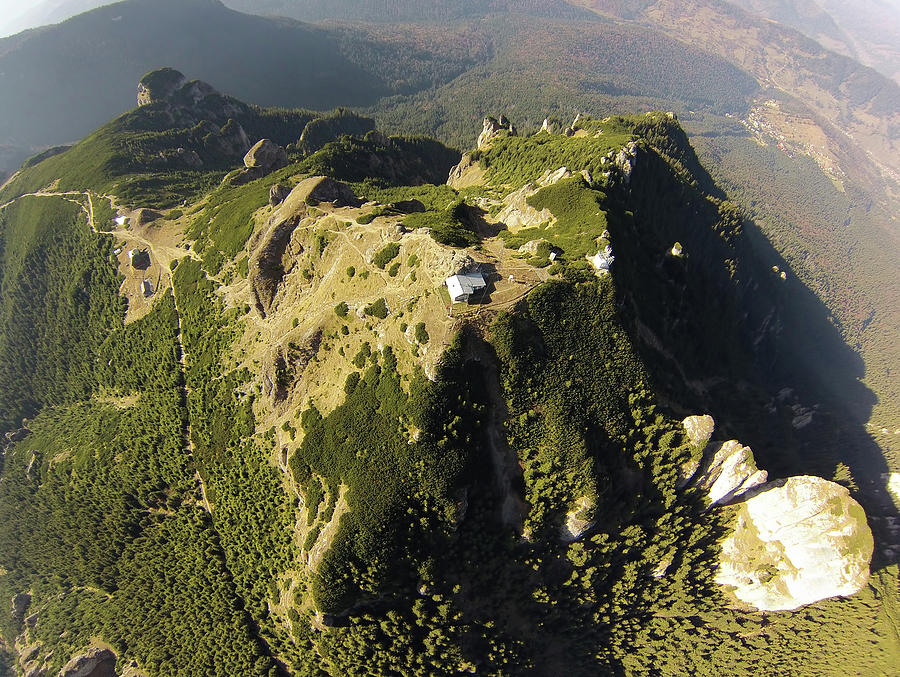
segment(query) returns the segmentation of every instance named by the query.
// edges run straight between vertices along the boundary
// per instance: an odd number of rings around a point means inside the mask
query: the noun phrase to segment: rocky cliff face
[[[187,129],[195,128],[202,139],[202,153],[230,157],[239,157],[247,153],[251,145],[248,135],[236,118],[249,116],[252,112],[247,105],[223,95],[210,85],[198,80],[188,81],[182,73],[170,68],[162,68],[145,75],[138,84],[137,100],[139,107],[152,109],[155,114],[164,116],[170,127]],[[196,151],[179,147],[160,153],[159,165],[178,165],[195,169],[204,165],[204,161]]]
[[[852,595],[863,589],[867,583],[874,542],[863,510],[843,486],[812,476],[799,476],[772,483],[739,505],[734,532],[724,540],[716,581],[739,601],[762,611],[789,610],[831,597]]]
[[[715,425],[711,416],[689,416],[683,423],[689,441],[701,455],[683,469],[681,485],[691,484],[705,491],[711,506],[730,504],[737,506],[734,529],[723,541],[716,580],[736,603],[764,611],[790,610],[831,597],[853,595],[867,584],[874,541],[863,510],[845,487],[818,477],[800,476],[766,483],[767,473],[757,468],[751,449],[735,441],[711,442]]]
[[[251,257],[250,280],[255,306],[263,318],[269,312],[285,274],[285,261],[303,252],[303,245],[292,238],[295,231],[304,220],[310,221],[307,208],[310,203],[327,202],[344,205],[357,203],[356,197],[348,186],[327,177],[311,177],[301,182],[282,199],[279,206],[267,223],[266,231],[260,236],[259,243]]]

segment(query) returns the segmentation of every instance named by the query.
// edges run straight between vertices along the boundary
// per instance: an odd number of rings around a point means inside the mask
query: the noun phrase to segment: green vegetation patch
[[[332,141],[304,160],[301,165],[302,170],[308,173],[326,175],[347,182],[362,182],[379,187],[445,183],[450,170],[460,160],[460,153],[432,139],[424,137],[395,137],[387,138],[377,133],[368,133],[363,139],[356,136],[344,136]]]
[[[209,194],[202,209],[198,212],[187,229],[186,236],[196,240],[195,249],[203,259],[205,269],[214,274],[218,273],[226,262],[234,258],[242,251],[254,228],[253,214],[268,204],[269,192],[272,185],[284,180],[294,172],[295,168],[288,167],[242,186],[221,185]]]
[[[498,139],[480,157],[480,163],[487,171],[488,179],[492,184],[518,188],[536,179],[546,171],[553,171],[564,166],[573,172],[588,171],[595,182],[610,168],[600,160],[611,151],[616,152],[633,138],[632,129],[634,120],[622,118],[615,118],[599,124],[595,135],[583,137],[568,137],[543,133],[527,137],[509,136]]]
[[[96,385],[95,360],[96,350],[110,330],[122,322],[125,301],[117,293],[119,281],[112,253],[112,238],[91,234],[81,208],[60,198],[25,197],[6,207],[0,214],[0,395],[0,429],[9,429],[47,404],[61,404],[87,398]]]
[[[255,420],[252,409],[252,396],[246,394],[250,374],[245,370],[229,370],[225,367],[227,352],[240,330],[239,321],[240,309],[225,310],[212,282],[206,277],[198,261],[184,260],[174,273],[175,291],[182,317],[182,342],[188,357],[186,384],[189,390],[188,403],[196,468],[205,483],[208,500],[215,505],[215,528],[221,538],[225,560],[248,613],[267,635],[275,637],[274,621],[268,610],[275,593],[270,584],[290,565],[292,554],[291,541],[293,509],[281,486],[278,473],[268,460],[275,451],[275,435],[254,436]]]
[[[385,594],[415,582],[416,562],[422,558],[420,534],[441,530],[451,523],[457,509],[454,493],[468,465],[469,447],[485,407],[475,395],[478,373],[463,365],[459,343],[446,356],[435,384],[418,372],[406,393],[396,370],[396,360],[389,348],[379,354],[377,364],[370,365],[360,377],[347,380],[347,400],[324,419],[314,407],[306,410],[301,418],[306,433],[300,450],[290,459],[294,479],[305,486],[317,481],[313,475],[325,477],[331,486],[343,483],[350,487],[347,498],[351,510],[342,517],[338,534],[319,567],[311,589],[318,609],[331,613],[341,611],[355,601],[381,593]],[[412,428],[422,431],[414,441],[411,435]]]
[[[386,302],[384,298],[381,298],[366,306],[364,310],[366,315],[373,316],[380,319],[384,319],[388,316],[389,312]]]
[[[372,261],[374,265],[383,270],[388,263],[398,256],[400,249],[399,243],[391,242],[374,254]]]
[[[115,220],[117,213],[112,207],[110,199],[105,197],[92,194],[89,194],[90,203],[90,207],[93,217],[94,227],[100,231],[108,231],[116,228]]]
[[[427,344],[430,338],[428,333],[424,322],[418,322],[415,327],[415,338],[418,343],[423,344]]]
[[[462,200],[458,199],[447,208],[434,211],[429,211],[410,214],[402,222],[404,226],[412,230],[424,227],[429,228],[432,238],[439,243],[454,247],[468,247],[476,244],[481,240],[468,218],[468,208]]]
[[[528,204],[539,210],[547,209],[558,219],[554,224],[522,229],[516,232],[500,231],[507,247],[517,248],[530,241],[544,238],[549,244],[535,254],[538,260],[529,263],[536,265],[548,265],[551,246],[560,251],[565,261],[581,263],[586,256],[595,254],[598,250],[598,239],[607,227],[607,222],[604,207],[605,194],[590,187],[581,176],[561,180],[539,191],[528,199]]]

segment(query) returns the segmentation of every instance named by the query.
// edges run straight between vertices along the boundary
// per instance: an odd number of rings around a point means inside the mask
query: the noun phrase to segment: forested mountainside
[[[369,105],[386,95],[416,91],[460,74],[477,54],[443,53],[439,60],[423,45],[387,45],[354,33],[350,29],[335,30],[242,14],[228,9],[215,0],[129,0],[92,11],[51,27],[0,40],[0,142],[27,148],[74,142],[104,122],[132,106],[134,82],[150,69],[171,63],[187,72],[202,74],[204,80],[229,93],[264,105],[326,109],[338,106]]]
[[[161,3],[133,0],[91,12],[54,27],[1,40],[0,72],[6,73],[0,104],[19,108],[1,116],[14,139],[4,157],[11,173],[28,146],[70,142],[128,106],[135,78],[164,61],[210,81],[222,91],[261,103],[320,109],[356,103],[389,134],[426,134],[458,148],[465,147],[486,110],[504,110],[524,130],[537,129],[548,115],[568,122],[580,111],[626,114],[657,109],[675,111],[723,186],[754,217],[787,262],[789,275],[797,275],[827,306],[846,343],[858,349],[866,364],[865,383],[877,394],[875,409],[848,399],[844,404],[854,416],[863,416],[894,469],[900,469],[900,393],[891,369],[900,359],[896,328],[900,320],[900,265],[898,261],[896,131],[900,94],[895,83],[847,58],[828,51],[801,34],[724,3],[583,2],[579,5],[502,3],[294,3],[288,10],[315,12],[329,23],[317,26],[244,15],[207,0]],[[191,33],[187,43],[176,36]]]
[[[900,33],[900,9],[889,0],[862,0],[852,3],[837,2],[833,0],[734,0],[733,4],[766,18],[786,25],[814,39],[827,48],[854,58],[866,65],[873,67],[884,75],[895,80],[900,79],[900,50],[897,46],[897,38]]]
[[[313,675],[800,674],[889,673],[899,657],[896,508],[867,486],[887,466],[858,421],[844,414],[838,392],[872,404],[859,360],[829,321],[829,314],[703,168],[673,113],[590,118],[525,135],[507,119],[486,119],[477,147],[464,155],[428,138],[388,137],[358,115],[255,109],[168,69],[142,79],[139,106],[70,148],[33,160],[0,191],[0,416],[6,440],[0,483],[0,577],[2,661],[15,674],[104,670],[133,675]],[[467,301],[451,300],[445,280],[459,273],[478,286]]]
[[[858,348],[867,365],[865,379],[879,399],[871,414],[870,429],[890,459],[893,469],[900,468],[900,400],[892,368],[900,359],[896,328],[900,320],[897,208],[897,182],[885,165],[898,157],[887,143],[868,147],[847,136],[856,123],[825,119],[832,109],[810,110],[810,101],[844,101],[834,108],[847,108],[846,94],[868,80],[873,86],[851,117],[871,120],[869,105],[894,91],[895,85],[781,27],[749,27],[712,47],[723,46],[721,57],[712,57],[708,38],[721,25],[740,26],[741,10],[695,8],[694,22],[683,30],[662,20],[678,16],[675,7],[658,3],[640,19],[650,25],[596,23],[579,26],[542,20],[499,21],[492,31],[494,49],[490,60],[430,93],[387,99],[371,110],[385,129],[433,133],[449,143],[464,145],[465,123],[476,125],[482,110],[505,110],[523,129],[537,129],[548,114],[566,124],[581,110],[600,110],[623,113],[658,108],[678,111],[683,124],[704,156],[704,160],[743,208],[754,214],[767,237],[779,248],[793,274],[799,276],[829,308],[847,343]],[[743,54],[769,55],[754,80],[734,65],[731,49],[739,45],[757,45]],[[891,103],[875,125],[884,132],[892,123],[899,105]],[[807,60],[797,57],[795,42],[812,50]],[[776,70],[795,78],[786,84],[782,77],[770,80]],[[406,25],[405,34],[431,30]],[[683,45],[686,39],[696,43],[696,53]],[[391,36],[391,29],[378,28],[379,35]],[[630,16],[618,5],[619,15]],[[852,399],[844,405],[855,410]]]
[[[484,16],[489,14],[510,13],[549,18],[590,18],[591,14],[563,0],[449,0],[445,2],[405,0],[338,0],[332,3],[321,0],[228,0],[227,5],[241,11],[256,14],[291,17],[304,21],[318,21],[332,19],[386,23],[414,21],[439,22]]]

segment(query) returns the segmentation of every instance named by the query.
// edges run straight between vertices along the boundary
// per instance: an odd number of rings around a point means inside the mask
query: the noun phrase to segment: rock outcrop
[[[853,595],[867,584],[874,541],[863,510],[845,487],[818,477],[798,476],[772,483],[739,504],[735,529],[723,542],[716,580],[738,602],[764,611],[791,610],[829,597]]]
[[[144,106],[168,99],[186,84],[186,78],[181,72],[171,68],[160,68],[145,75],[139,82],[137,92],[137,100],[138,106]]]
[[[94,647],[73,658],[60,670],[59,677],[115,677],[116,656],[114,652],[108,649]]]
[[[831,597],[851,595],[862,589],[867,582],[874,541],[863,510],[845,487],[818,477],[800,476],[767,483],[767,472],[757,468],[751,449],[734,440],[711,442],[716,425],[711,416],[689,416],[683,423],[688,441],[695,451],[695,459],[683,466],[678,487],[689,484],[706,492],[711,507],[731,504],[737,509],[733,529],[722,542],[716,580],[736,604],[764,611],[789,610]]]
[[[478,161],[473,160],[471,153],[465,153],[458,164],[451,168],[448,178],[447,184],[457,190],[483,184],[485,180],[485,171],[481,167]]]
[[[694,478],[694,484],[706,491],[711,505],[723,504],[740,497],[748,491],[765,483],[767,479],[767,472],[758,469],[751,449],[734,440],[708,445],[700,463],[699,473]]]
[[[528,204],[528,199],[541,189],[573,176],[572,172],[565,167],[561,167],[555,170],[548,170],[533,182],[508,195],[504,199],[504,207],[497,215],[497,220],[505,224],[511,231],[555,221],[555,218],[549,209],[538,210]],[[581,175],[587,180],[589,175],[585,176],[586,172]]]
[[[890,473],[887,484],[889,493],[892,495],[896,503],[900,506],[900,473]]]
[[[695,450],[694,458],[682,467],[678,486],[683,487],[689,482],[705,491],[710,501],[710,505],[725,504],[738,498],[748,491],[765,483],[767,479],[767,472],[757,468],[751,449],[734,440],[710,443],[716,424],[710,415],[687,417],[683,422],[688,441]]]
[[[148,162],[151,167],[160,169],[173,168],[197,169],[212,162],[219,163],[243,156],[251,146],[246,132],[236,120],[254,115],[252,109],[238,100],[223,95],[203,81],[187,81],[183,74],[170,68],[162,68],[145,75],[138,85],[138,104],[142,107],[153,106],[153,118],[158,118],[156,124],[163,122],[174,128],[190,130],[189,138],[178,137],[182,147],[169,146],[159,139]]]
[[[499,119],[491,117],[486,117],[483,122],[483,128],[477,139],[477,148],[481,150],[487,148],[493,140],[504,134],[513,136],[517,135],[517,130],[505,116],[501,115]]]
[[[223,180],[223,184],[239,186],[263,177],[278,169],[285,167],[288,163],[287,153],[285,149],[268,139],[261,139],[248,150],[244,156],[243,161],[244,167],[230,173]]]
[[[637,144],[633,141],[628,143],[615,155],[614,162],[621,172],[626,184],[630,183],[632,172],[638,161],[638,151]]]
[[[544,119],[542,126],[540,131],[545,132],[551,134],[559,134],[562,130],[562,126],[560,122],[556,120],[552,120],[549,117]]]
[[[31,432],[27,427],[23,425],[22,427],[16,430],[7,432],[5,436],[8,443],[13,443],[21,441],[25,439]]]
[[[563,525],[562,532],[562,540],[565,542],[572,542],[577,540],[595,525],[595,521],[591,518],[595,506],[594,502],[589,496],[583,496],[577,500],[573,507],[567,512],[566,519]]]
[[[12,618],[18,621],[23,620],[25,613],[28,609],[32,600],[31,594],[24,592],[16,595],[12,598],[11,604]]]
[[[284,201],[290,193],[291,189],[288,185],[278,183],[272,186],[269,195],[269,203],[271,207],[276,207]]]
[[[260,140],[250,148],[244,157],[243,161],[246,168],[251,169],[264,170],[270,172],[283,167],[287,165],[288,160],[286,151],[283,147],[266,138]]]

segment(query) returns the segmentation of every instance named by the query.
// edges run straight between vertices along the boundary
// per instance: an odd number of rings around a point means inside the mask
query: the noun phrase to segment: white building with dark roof
[[[470,297],[476,292],[485,289],[487,285],[483,275],[478,272],[472,272],[470,273],[461,273],[447,278],[446,283],[450,297],[453,302],[469,302]]]

